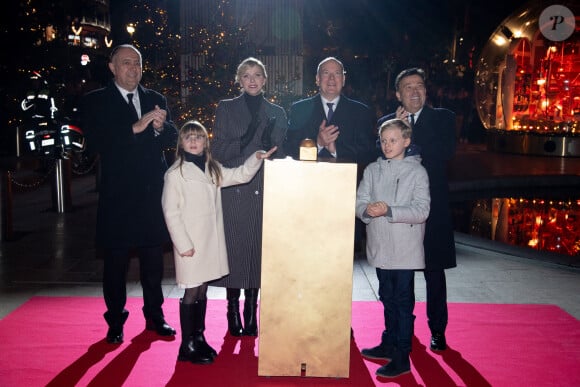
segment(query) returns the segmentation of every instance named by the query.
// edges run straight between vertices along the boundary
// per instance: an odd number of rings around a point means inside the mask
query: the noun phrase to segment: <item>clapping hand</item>
[[[152,124],[154,129],[159,132],[163,130],[163,125],[166,120],[167,115],[167,111],[163,109],[162,109],[157,105],[155,105],[155,109],[151,112],[149,112],[153,114]]]
[[[396,110],[396,111],[395,115],[397,119],[405,120],[410,124],[409,118],[410,114],[403,106],[399,106]]]
[[[143,132],[149,125],[151,123],[154,129],[159,132],[163,130],[163,125],[166,120],[167,115],[167,111],[163,109],[162,110],[157,104],[154,109],[142,115],[142,116],[138,121],[133,124],[133,132],[137,134]]]
[[[326,126],[326,120],[323,120],[320,126],[319,125],[319,130],[317,138],[317,144],[322,147],[325,147],[329,152],[334,153],[336,152],[336,145],[335,143],[337,139],[339,134],[339,130],[338,126],[334,125],[330,125]]]

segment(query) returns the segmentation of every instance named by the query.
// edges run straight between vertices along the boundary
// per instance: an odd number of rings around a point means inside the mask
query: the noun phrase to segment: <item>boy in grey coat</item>
[[[379,346],[360,351],[365,358],[389,361],[377,370],[377,376],[394,377],[410,372],[410,355],[414,321],[413,311],[415,302],[414,289],[414,270],[424,269],[425,265],[423,242],[426,221],[430,210],[429,182],[426,170],[421,164],[420,156],[411,154],[407,150],[411,142],[411,128],[404,120],[392,119],[383,123],[379,130],[381,149],[384,155],[366,168],[357,192],[356,214],[367,226],[367,245],[366,252],[369,263],[376,268],[379,284],[379,295],[384,307],[385,328]]]

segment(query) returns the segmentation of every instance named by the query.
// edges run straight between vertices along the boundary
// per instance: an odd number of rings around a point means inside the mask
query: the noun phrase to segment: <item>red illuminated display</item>
[[[572,26],[566,25],[570,30],[565,39],[558,40],[541,29],[539,20],[546,9],[552,7],[563,8],[544,2],[536,1],[516,11],[498,27],[484,48],[477,65],[475,88],[475,99],[480,118],[485,128],[498,130],[561,134],[574,136],[580,134],[578,124],[580,117],[580,12],[578,3],[574,2],[565,9],[572,17],[568,21]]]
[[[573,256],[580,256],[580,200],[559,200],[508,198],[497,198],[476,201],[472,212],[470,230],[471,234],[518,246]]]

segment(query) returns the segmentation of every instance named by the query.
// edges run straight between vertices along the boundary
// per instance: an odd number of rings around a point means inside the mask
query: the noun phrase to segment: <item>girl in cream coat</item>
[[[276,146],[268,152],[260,151],[252,154],[239,168],[225,168],[211,157],[207,131],[203,125],[196,121],[189,121],[180,129],[175,162],[166,173],[162,199],[163,212],[173,244],[177,283],[179,287],[185,289],[184,297],[180,301],[180,318],[182,337],[178,360],[186,360],[199,364],[210,364],[218,353],[206,343],[204,336],[205,324],[207,282],[224,276],[229,273],[222,214],[221,195],[221,188],[247,182],[259,171],[263,160],[275,152]]]

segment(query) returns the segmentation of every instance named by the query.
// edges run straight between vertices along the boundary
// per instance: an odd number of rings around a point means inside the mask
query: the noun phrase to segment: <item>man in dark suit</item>
[[[371,161],[376,154],[374,143],[374,118],[370,109],[362,103],[348,98],[341,93],[346,78],[343,64],[337,58],[329,57],[320,62],[317,69],[316,82],[319,88],[319,93],[312,97],[298,101],[291,106],[289,117],[289,126],[285,148],[286,154],[298,159],[300,143],[303,139],[308,138],[316,141],[318,148],[318,157],[322,159],[335,159],[341,161],[358,163],[361,171]]]
[[[177,130],[172,122],[165,97],[157,92],[140,85],[142,74],[142,60],[140,52],[133,45],[120,45],[113,50],[110,57],[109,68],[115,77],[108,86],[91,92],[83,97],[81,105],[82,121],[89,149],[99,154],[101,166],[96,236],[97,247],[104,249],[103,291],[107,310],[104,315],[109,327],[106,338],[109,343],[121,343],[123,339],[123,326],[129,312],[124,308],[126,303],[126,280],[130,255],[134,252],[138,253],[144,303],[143,310],[147,330],[153,330],[163,336],[175,336],[175,330],[166,323],[162,309],[163,299],[161,284],[163,273],[163,245],[170,241],[161,206],[163,179],[167,166],[164,156],[164,149],[176,146]]]
[[[318,159],[356,163],[358,167],[357,183],[362,176],[363,169],[378,156],[375,146],[374,124],[375,118],[371,110],[365,104],[351,99],[341,94],[346,78],[344,67],[341,61],[333,57],[327,57],[318,64],[316,76],[316,83],[319,88],[319,93],[311,97],[296,102],[291,106],[289,114],[289,126],[284,147],[286,154],[298,160],[301,141],[307,138],[316,141],[318,149]],[[355,252],[360,252],[364,235],[364,225],[360,220],[355,219]]]
[[[424,273],[426,284],[426,295],[428,324],[432,334],[430,346],[433,351],[446,350],[445,331],[448,321],[447,299],[445,269],[456,267],[456,257],[453,227],[449,202],[449,190],[447,172],[448,162],[454,157],[456,144],[455,135],[455,114],[448,109],[432,108],[426,104],[425,72],[417,67],[403,70],[395,79],[396,96],[402,105],[395,112],[379,119],[379,126],[387,119],[396,118],[407,119],[413,127],[411,151],[420,153],[423,165],[427,171],[429,178],[431,201],[431,210],[427,221],[424,242],[426,267]]]

